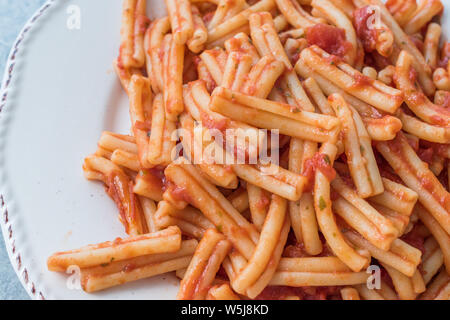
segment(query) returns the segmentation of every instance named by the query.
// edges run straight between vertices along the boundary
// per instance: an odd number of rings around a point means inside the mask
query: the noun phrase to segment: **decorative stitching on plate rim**
[[[12,255],[10,261],[16,272],[22,279],[23,284],[26,290],[31,297],[36,299],[45,300],[44,294],[40,291],[37,291],[35,284],[30,277],[26,266],[23,266],[20,251],[17,247],[16,248],[12,224],[8,216],[8,210],[5,198],[1,193],[0,195],[0,212],[3,212],[0,222],[4,227],[4,230],[8,232],[4,237],[9,239],[9,244],[7,240],[4,244],[10,248]],[[32,17],[25,25],[16,40],[10,52],[9,58],[6,63],[5,75],[0,92],[1,101],[0,102],[0,115],[7,102],[7,99],[11,82],[13,78],[17,54],[20,50],[21,45],[25,37],[38,20],[57,0],[48,0]]]

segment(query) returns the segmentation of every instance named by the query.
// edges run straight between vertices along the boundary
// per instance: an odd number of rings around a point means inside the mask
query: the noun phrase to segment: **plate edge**
[[[7,203],[4,195],[0,192],[0,225],[2,229],[5,246],[12,266],[23,287],[32,299],[45,300],[45,296],[42,290],[37,290],[34,282],[29,275],[27,266],[22,263],[20,249],[16,248],[12,222],[9,220]],[[9,54],[5,65],[4,74],[0,91],[0,116],[8,101],[8,95],[13,78],[18,54],[20,52],[21,46],[27,35],[32,28],[47,11],[51,6],[57,2],[56,0],[47,0],[31,17],[26,23],[15,40]]]

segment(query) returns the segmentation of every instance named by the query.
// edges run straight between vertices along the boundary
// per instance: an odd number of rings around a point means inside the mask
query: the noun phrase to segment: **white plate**
[[[67,275],[47,272],[46,258],[54,252],[79,247],[86,244],[101,242],[125,235],[117,217],[117,209],[99,184],[86,181],[83,176],[81,166],[84,157],[95,151],[97,140],[103,130],[127,133],[129,129],[128,102],[112,69],[112,62],[118,52],[122,0],[57,0],[48,2],[25,27],[12,51],[7,67],[0,103],[0,193],[0,208],[1,226],[11,261],[22,283],[32,298],[61,299],[170,299],[175,297],[179,282],[171,275],[139,281],[99,293],[89,295],[79,290],[69,290],[66,285]],[[75,4],[81,11],[81,30],[71,30],[67,29],[68,7]],[[164,0],[149,0],[149,16],[153,18],[164,11]],[[448,30],[450,23],[447,18],[443,30]],[[450,0],[445,0],[448,8]]]

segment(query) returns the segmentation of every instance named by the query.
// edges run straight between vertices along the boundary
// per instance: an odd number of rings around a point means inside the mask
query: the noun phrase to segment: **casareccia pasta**
[[[100,180],[119,210],[119,218],[128,237],[55,254],[48,259],[48,270],[62,272],[76,265],[81,271],[81,286],[88,293],[173,271],[181,281],[177,299],[237,300],[242,299],[316,299],[371,300],[450,299],[450,44],[442,42],[440,21],[444,6],[439,0],[231,0],[165,0],[168,16],[151,20],[146,16],[146,0],[124,0],[120,50],[114,65],[124,91],[128,95],[131,130],[125,134],[103,131],[95,153],[85,158],[83,169],[87,180]]]

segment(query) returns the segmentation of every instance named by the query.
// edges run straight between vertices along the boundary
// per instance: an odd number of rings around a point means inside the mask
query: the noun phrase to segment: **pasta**
[[[146,17],[146,0],[124,0],[119,56],[113,65],[129,102],[130,134],[103,131],[94,154],[87,156],[82,166],[86,179],[100,181],[116,205],[126,237],[51,255],[46,265],[50,271],[63,272],[76,265],[80,270],[82,289],[89,293],[173,271],[180,280],[179,300],[304,299],[381,300],[450,299],[450,43],[441,44],[442,30],[439,17],[444,7],[440,0],[388,0],[385,4],[378,0],[208,0],[165,0],[168,16],[151,20]],[[379,286],[371,286],[373,278]]]

